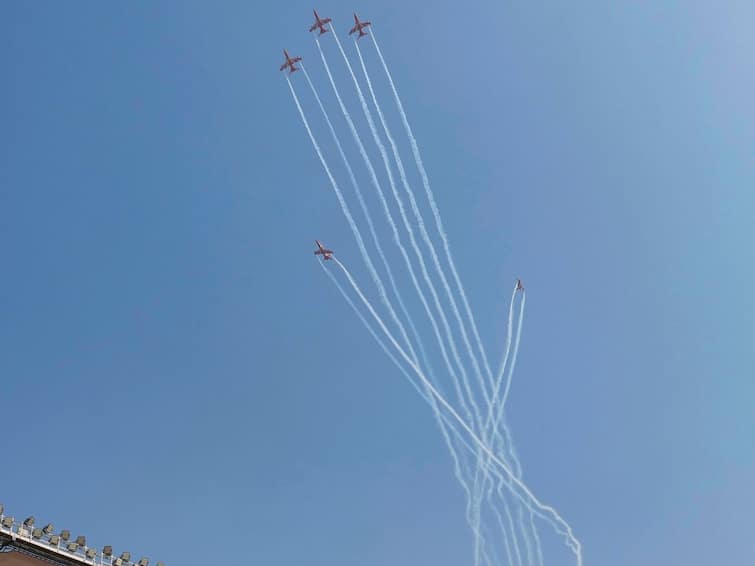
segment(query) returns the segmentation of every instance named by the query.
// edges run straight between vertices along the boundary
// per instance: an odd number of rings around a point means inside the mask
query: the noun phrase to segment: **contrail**
[[[447,429],[451,429],[462,443],[466,445],[467,449],[474,453],[473,448],[466,443],[452,423],[440,411],[435,398],[430,391],[424,391],[415,381],[383,342],[332,273],[324,266],[324,262],[317,262],[334,284],[340,293],[369,332],[384,352],[405,377],[412,386],[431,407],[435,418],[440,428],[454,465],[455,476],[465,493],[468,501],[471,500],[471,493],[462,472],[460,460]],[[480,533],[467,517],[474,535],[480,537]]]
[[[456,350],[455,342],[436,291],[427,271],[422,255],[406,215],[402,201],[397,192],[387,153],[380,139],[355,75],[337,35],[333,36],[351,75],[373,138],[380,152],[392,192],[405,228],[409,236],[411,246],[418,260],[423,278],[430,293],[444,329],[451,352],[462,378],[472,409],[481,423],[481,418],[466,376],[466,371]],[[410,275],[432,325],[448,371],[462,408],[470,420],[474,418],[460,388],[460,383],[448,359],[443,341],[437,328],[437,324],[416,278],[413,267],[402,245],[391,213],[369,158],[349,114],[342,101],[323,51],[318,40],[317,44],[321,58],[340,106],[370,173],[377,191],[387,219],[394,231],[394,236],[409,270]],[[481,536],[479,524],[470,524],[475,538],[475,548],[479,547]],[[475,566],[479,565],[479,556],[475,555]]]
[[[439,262],[430,238],[425,229],[423,219],[408,183],[402,161],[396,145],[379,104],[358,44],[354,42],[360,63],[373,103],[377,111],[385,134],[391,146],[404,188],[409,198],[423,238],[434,260],[434,264],[446,291],[462,335],[469,356],[472,362],[481,390],[489,405],[493,403],[492,399],[488,398],[481,372],[470,344],[454,298]],[[484,484],[479,484],[480,478],[475,473],[474,486],[474,503],[472,507],[479,528],[482,498],[485,491]],[[360,98],[364,107],[365,105],[362,94],[345,54],[341,48],[342,54],[347,63]],[[474,556],[475,564],[479,564],[481,539],[476,539],[474,547]],[[482,454],[478,452],[478,470],[482,469],[487,478],[486,466]],[[488,433],[486,427],[482,429],[481,415],[475,410],[484,441]],[[368,110],[364,108],[368,121],[372,128],[372,123]],[[473,398],[468,386],[467,387],[468,394]],[[492,373],[488,374],[492,383]]]
[[[497,411],[495,420],[492,424],[493,434],[497,436],[502,445],[500,450],[503,452],[508,447],[517,477],[522,475],[521,465],[514,450],[510,432],[503,416],[504,397]],[[499,390],[510,351],[513,326],[513,308],[518,286],[514,286],[512,293],[509,309],[506,346],[500,371],[495,386],[493,400],[497,399]],[[534,540],[532,544],[539,560],[542,564],[542,549],[536,527],[532,521],[532,509],[529,508],[530,526]],[[519,521],[530,560],[532,563],[531,544],[527,534],[527,528],[520,513]],[[494,403],[490,403],[485,427],[491,427],[491,420],[494,414]],[[519,317],[519,334],[517,340],[520,339],[523,316],[523,309],[521,307]],[[500,438],[497,427],[500,422],[503,426],[503,432],[504,438]],[[492,495],[492,485],[487,494],[489,500]],[[509,375],[510,380],[513,372],[513,363]]]
[[[460,373],[476,420],[482,425],[481,416],[473,394],[469,386],[469,382],[466,376],[466,370],[457,351],[453,335],[441,305],[436,291],[431,281],[421,252],[417,244],[410,224],[406,216],[404,208],[395,186],[386,150],[381,141],[370,112],[350,63],[337,36],[333,35],[335,40],[351,76],[361,103],[363,111],[368,122],[374,140],[380,152],[389,178],[389,182],[398,205],[400,213],[419,263],[423,276],[432,296],[446,334],[449,347]],[[460,400],[464,406],[463,396]]]
[[[520,305],[520,309],[518,325],[512,356],[512,360],[507,375],[506,385],[502,399],[498,409],[498,419],[503,413],[504,407],[509,393],[514,369],[516,362],[522,329],[524,308],[526,301],[526,293],[523,289],[522,294],[522,300]]]
[[[482,417],[469,384],[464,367],[456,351],[455,343],[434,289],[426,273],[426,269],[422,255],[415,242],[411,228],[405,215],[403,207],[396,191],[387,154],[378,134],[370,112],[350,63],[340,42],[336,36],[336,42],[351,76],[375,142],[381,154],[389,179],[390,184],[401,211],[403,220],[427,283],[431,290],[447,334],[447,339],[462,377],[462,382],[474,410],[474,414],[484,440],[487,431],[483,429]],[[401,159],[376,97],[359,47],[355,43],[364,75],[386,136],[391,144],[394,157],[402,180],[403,186],[409,198],[423,238],[432,256],[435,267],[441,279],[457,321],[470,358],[473,364],[483,396],[487,399],[487,393],[482,375],[469,341],[452,293],[448,284],[429,236],[425,228],[423,219],[408,183]],[[478,476],[474,478],[474,503],[471,508],[476,520],[476,531],[480,531],[480,509],[481,499],[479,489]],[[475,541],[474,550],[475,565],[479,564],[482,540],[478,537]],[[483,466],[482,454],[478,453],[478,469]]]
[[[528,499],[537,509],[537,514],[549,522],[560,533],[564,536],[568,546],[572,549],[576,557],[578,566],[582,566],[581,543],[574,535],[571,527],[553,507],[542,503],[520,479],[516,477],[510,467],[495,454],[475,433],[456,411],[427,379],[419,367],[414,364],[390,333],[380,317],[366,298],[347,269],[338,259],[334,257],[335,262],[344,272],[352,287],[398,353],[412,369],[428,390],[458,423],[474,443],[489,456],[492,462],[496,463],[509,479],[519,490],[511,489],[511,493],[526,505]]]
[[[382,64],[395,98],[403,124],[410,142],[415,160],[422,179],[423,185],[434,216],[437,228],[442,240],[449,265],[460,295],[482,359],[491,377],[492,373],[489,368],[486,355],[462,284],[454,263],[447,237],[443,227],[439,211],[429,184],[429,180],[422,161],[417,143],[410,126],[405,112],[389,70],[378,44],[373,30],[371,34],[372,40]]]
[[[517,290],[517,286],[515,286],[512,292],[509,309],[505,351],[501,365],[500,371],[494,385],[492,400],[488,407],[489,410],[486,418],[485,427],[487,429],[491,427],[491,422],[496,414],[497,415],[495,406],[509,355],[513,333],[513,311]],[[521,465],[514,450],[511,434],[505,421],[502,417],[498,417],[492,426],[494,433],[498,430],[498,425],[499,421],[503,423],[504,448],[508,448],[513,463],[518,476],[521,477]]]
[[[480,387],[486,402],[490,401],[479,365],[470,343],[452,292],[439,261],[435,248],[425,227],[425,223],[407,179],[406,173],[397,147],[378,102],[358,44],[354,42],[365,79],[369,89],[373,103],[377,111],[385,134],[391,146],[393,155],[399,172],[403,187],[408,197],[423,239],[430,252],[435,267],[449,300],[453,312],[459,326],[460,332],[479,382]],[[492,382],[492,373],[489,378]]]
[[[407,253],[401,242],[397,228],[381,188],[374,169],[349,114],[342,101],[320,43],[316,41],[319,52],[333,89],[340,106],[367,166],[384,210],[387,219],[392,229],[395,242],[401,252],[414,286],[429,318],[437,339],[440,349],[463,409],[472,417],[463,395],[458,387],[458,380],[449,359],[434,317],[420,286]],[[433,298],[435,306],[438,311],[447,336],[451,336],[450,330],[438,298],[431,281],[407,218],[400,198],[397,193],[388,161],[383,149],[383,159],[393,193],[398,205],[400,214],[410,238],[411,245],[418,258],[423,277]],[[465,371],[451,339],[449,344],[460,371]],[[365,109],[365,114],[370,122],[373,136],[377,135],[369,116],[369,112]],[[348,65],[348,61],[335,33],[336,42]],[[374,137],[379,147],[383,147],[378,137]],[[361,96],[363,111],[367,106]],[[356,80],[352,71],[351,76]]]
[[[494,397],[496,397],[502,381],[510,352],[512,336],[513,334],[513,308],[517,290],[517,286],[515,285],[511,298],[508,314],[508,319],[506,339],[506,344],[501,364],[497,375],[494,392]]]
[[[398,318],[391,304],[381,280],[369,256],[362,237],[345,200],[331,171],[313,134],[291,82],[287,75],[286,79],[303,122],[318,156],[336,194],[344,214],[356,240],[362,256],[377,288],[380,298],[399,329],[413,357],[416,357],[403,325]]]
[[[463,489],[469,502],[471,498],[471,493],[462,472],[460,461],[447,430],[451,430],[466,449],[472,454],[476,454],[475,449],[465,441],[451,421],[440,412],[435,398],[430,391],[424,390],[413,379],[380,338],[372,327],[331,272],[325,267],[324,262],[317,262],[336,287],[362,323],[384,352],[419,394],[421,398],[431,406],[434,415],[441,429],[445,441],[454,463],[454,472],[457,480]],[[496,515],[501,526],[504,546],[510,564],[512,564],[511,551],[507,534],[503,526],[502,519],[496,508],[491,508]],[[484,540],[480,531],[480,525],[471,522],[469,514],[467,518],[476,539]],[[512,531],[512,536],[518,561],[521,565],[519,553],[510,512],[506,509]]]
[[[433,372],[425,351],[424,345],[413,321],[405,305],[397,286],[391,269],[381,245],[372,219],[356,178],[333,125],[315,87],[302,63],[301,68],[313,94],[324,117],[343,162],[346,168],[351,182],[361,208],[366,219],[373,242],[388,276],[389,283],[412,334],[419,350],[422,360],[431,377]],[[419,362],[415,355],[415,361]]]
[[[358,43],[354,42],[363,73],[374,105],[377,111],[385,134],[391,146],[404,188],[409,197],[423,237],[433,257],[436,268],[446,291],[475,371],[484,396],[487,397],[486,391],[482,376],[454,299],[430,239],[424,227],[424,221],[411,191],[397,146],[392,136],[378,101]],[[479,524],[482,497],[485,491],[484,483],[480,486],[476,475],[474,483],[475,503],[473,507]],[[364,101],[358,85],[345,54],[341,48],[342,54],[351,73],[364,108]],[[490,407],[488,422],[492,415],[493,405],[497,396],[497,390],[492,398],[486,399]],[[475,564],[479,561],[480,542],[479,538],[475,545]],[[526,545],[529,552],[531,545],[525,530],[524,536]],[[488,421],[481,431],[484,440],[487,433]],[[481,454],[478,463],[478,467],[486,469]],[[506,430],[507,445],[511,444],[509,431]],[[371,118],[365,108],[365,113],[372,128]],[[492,385],[493,377],[488,366],[488,374]],[[520,476],[520,466],[517,460],[515,464]],[[497,434],[497,428],[493,427],[493,434]]]
[[[430,238],[424,227],[424,221],[411,191],[397,146],[391,134],[383,113],[378,101],[358,43],[354,42],[365,80],[385,134],[391,146],[404,188],[409,197],[423,237],[433,257],[436,268],[443,284],[460,328],[461,334],[479,381],[480,387],[490,408],[488,419],[481,432],[484,440],[488,433],[489,420],[492,416],[494,403],[498,392],[496,387],[492,398],[488,398],[480,369],[468,338],[452,293],[439,262]],[[485,491],[484,483],[479,487],[477,476],[474,483],[475,503],[474,508],[479,520],[481,500]],[[475,561],[478,561],[479,540],[475,546]],[[529,537],[525,536],[525,542],[529,552],[530,546]],[[506,431],[507,444],[510,445],[510,434]],[[478,466],[485,468],[484,463],[480,459]],[[489,377],[492,383],[493,378],[488,367]],[[494,427],[492,433],[497,434],[497,427]],[[514,467],[520,468],[518,460]],[[353,72],[352,77],[357,85]]]

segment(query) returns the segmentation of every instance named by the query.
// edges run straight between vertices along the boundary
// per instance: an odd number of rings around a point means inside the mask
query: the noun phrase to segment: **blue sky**
[[[301,55],[322,94],[328,86],[308,29],[312,5],[292,3],[174,2],[135,4],[5,2],[0,9],[2,129],[0,159],[0,237],[4,269],[0,285],[0,414],[5,432],[0,500],[15,515],[31,514],[88,536],[89,541],[180,565],[241,561],[250,564],[472,564],[471,540],[450,461],[429,412],[360,325],[311,258],[313,238],[328,242],[368,288],[368,277],[279,72],[282,47]],[[497,360],[504,335],[504,314],[513,278],[523,277],[529,291],[523,339],[508,415],[530,486],[568,519],[584,546],[585,564],[751,563],[755,557],[748,509],[755,505],[755,264],[752,187],[755,183],[755,40],[750,30],[755,11],[749,2],[640,2],[619,7],[591,1],[520,6],[501,2],[412,4],[390,1],[348,5],[326,1],[317,10],[333,17],[343,42],[353,8],[372,21],[407,108],[487,350]],[[324,44],[351,111],[360,114],[330,37]],[[299,73],[293,79],[327,151],[331,149]],[[392,120],[389,92],[381,80],[379,94]],[[380,75],[371,49],[364,48],[375,77]],[[568,564],[566,553],[547,562]]]

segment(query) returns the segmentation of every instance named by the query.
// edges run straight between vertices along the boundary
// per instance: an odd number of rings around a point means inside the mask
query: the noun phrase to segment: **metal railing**
[[[53,556],[63,561],[67,560],[75,565],[100,566],[149,566],[149,560],[145,558],[131,563],[130,553],[125,552],[118,556],[113,555],[112,547],[104,547],[102,551],[87,546],[85,537],[81,536],[71,540],[70,532],[66,530],[56,534],[51,524],[41,528],[34,526],[35,520],[33,516],[21,521],[16,521],[14,517],[4,515],[4,508],[0,504],[0,546],[7,546],[14,547],[32,554],[36,551],[41,556],[48,559]],[[158,562],[156,566],[164,566],[162,562]]]

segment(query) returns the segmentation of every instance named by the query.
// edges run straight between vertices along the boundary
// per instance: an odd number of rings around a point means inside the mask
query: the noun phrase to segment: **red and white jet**
[[[315,240],[318,250],[314,251],[314,255],[322,255],[323,260],[331,260],[334,252],[332,250],[325,248],[319,240]]]
[[[286,59],[282,66],[281,64],[280,70],[282,71],[288,67],[290,70],[289,72],[290,74],[300,69],[294,65],[303,59],[300,56],[294,57],[289,56],[289,55],[285,49],[283,51]]]
[[[524,291],[524,287],[522,283],[521,279],[517,279],[516,291],[520,291],[518,290]]]
[[[332,22],[331,18],[325,18],[321,19],[315,10],[313,10],[315,18],[315,22],[309,29],[310,33],[319,27],[319,35],[326,33],[329,29],[324,25]]]
[[[354,17],[355,23],[354,27],[350,30],[349,35],[350,35],[356,32],[359,32],[357,39],[363,36],[365,36],[368,34],[362,29],[372,24],[368,21],[360,22],[356,14],[354,12]]]

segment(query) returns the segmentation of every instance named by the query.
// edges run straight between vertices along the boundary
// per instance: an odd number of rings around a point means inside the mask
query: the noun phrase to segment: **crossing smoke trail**
[[[465,492],[467,500],[471,500],[471,493],[461,468],[461,462],[448,431],[451,430],[457,438],[468,450],[473,451],[472,447],[468,445],[451,421],[439,411],[437,402],[431,392],[420,387],[396,358],[380,338],[372,327],[331,272],[324,266],[324,262],[318,262],[323,270],[334,284],[340,293],[387,356],[401,372],[412,386],[426,402],[430,405],[447,447],[452,458],[455,476]],[[470,524],[476,538],[481,538],[481,534]]]
[[[553,526],[555,530],[564,536],[566,543],[576,556],[578,566],[582,566],[581,543],[574,535],[571,527],[553,507],[542,503],[520,479],[516,477],[510,467],[487,446],[457,412],[427,379],[419,367],[415,364],[411,360],[388,330],[384,323],[366,298],[348,270],[335,256],[333,260],[342,270],[352,287],[395,349],[439,403],[461,427],[476,446],[488,455],[491,461],[496,464],[510,482],[510,490],[512,494],[524,503],[528,501],[536,508],[534,512]]]
[[[374,230],[374,226],[355,177],[338,137],[321,100],[308,74],[302,65],[305,76],[330,129],[333,138],[346,167],[356,194],[367,220],[375,245],[386,268],[390,282],[403,313],[417,342],[420,353],[433,383],[436,383],[431,367],[427,359],[422,341],[397,289],[391,271]],[[341,99],[318,41],[316,40],[317,45],[323,59],[324,64],[340,106],[373,179],[373,183],[384,201],[381,190],[372,166],[348,112]],[[386,204],[386,211],[394,228],[394,237],[397,244],[402,250],[402,254],[407,262],[414,284],[429,313],[429,309],[418,285],[406,253],[401,243]],[[442,421],[437,421],[457,469],[460,464],[456,453]],[[457,476],[467,497],[471,502],[471,492],[459,470]],[[480,537],[479,528],[473,525],[468,511],[468,519],[473,532],[476,537]]]
[[[381,154],[392,191],[399,207],[400,213],[422,271],[423,276],[432,296],[444,327],[452,354],[462,377],[462,382],[472,408],[478,426],[482,427],[482,420],[463,365],[457,353],[453,337],[433,285],[430,279],[421,253],[414,239],[413,232],[404,212],[404,208],[398,195],[385,148],[381,141],[370,112],[350,63],[337,36],[333,36],[350,74],[375,143]],[[361,65],[384,131],[391,145],[394,157],[403,184],[419,226],[422,237],[431,253],[436,268],[447,294],[478,378],[483,396],[488,397],[477,362],[467,338],[464,327],[453,297],[424,224],[413,194],[408,184],[402,162],[375,95],[358,45],[357,50]],[[480,531],[479,516],[479,502],[472,506],[472,515],[477,517],[476,524],[471,528],[479,535]],[[474,557],[476,566],[479,562],[482,539],[477,535],[474,546],[475,552]],[[463,396],[459,394],[460,401],[470,420],[469,410],[464,406]],[[478,457],[478,470],[482,459],[481,453]],[[475,494],[478,490],[477,479],[475,481]],[[458,384],[454,383],[458,393]],[[479,500],[475,495],[474,500]]]
[[[453,312],[459,325],[461,334],[484,396],[489,405],[492,405],[492,400],[488,398],[481,372],[467,335],[452,293],[448,284],[429,236],[426,231],[424,221],[408,182],[401,158],[396,145],[376,97],[359,45],[355,42],[356,49],[365,80],[385,134],[391,146],[394,158],[405,190],[409,198],[423,238],[431,254],[437,271],[448,297]],[[481,510],[481,501],[485,488],[485,484],[487,477],[486,467],[481,452],[478,456],[477,470],[474,480],[474,502],[472,506],[473,513],[476,518],[476,529],[480,530]],[[374,130],[372,121],[363,99],[361,91],[343,50],[338,42],[342,54],[351,74],[369,124],[377,141],[377,136]],[[484,442],[489,432],[487,427],[483,427],[480,413],[475,409],[475,413]],[[475,539],[474,552],[475,564],[479,563],[481,539]],[[528,549],[530,545],[526,529],[522,526]],[[478,471],[483,471],[485,475],[481,485]],[[473,399],[471,392],[465,382],[468,395]],[[504,506],[508,503],[504,500]],[[492,382],[492,373],[490,377]]]
[[[316,38],[316,45],[336,98],[356,144],[368,170],[373,185],[377,193],[387,220],[392,230],[394,240],[402,255],[412,282],[429,319],[441,351],[442,356],[463,409],[471,420],[471,413],[460,387],[459,381],[450,362],[435,319],[420,286],[408,255],[404,247],[373,166],[349,113],[342,100],[321,45]],[[373,137],[380,150],[392,192],[397,203],[404,226],[408,233],[412,247],[419,261],[423,278],[431,294],[435,306],[438,311],[458,368],[463,372],[464,367],[455,351],[455,347],[451,333],[436,292],[431,281],[404,210],[402,202],[396,189],[387,155],[380,141],[353,73],[351,72],[359,93],[362,107],[369,122]],[[467,510],[468,521],[478,542],[481,538],[479,526],[472,524],[471,503],[471,494]],[[336,35],[336,42],[350,70],[350,66]],[[475,399],[467,386],[467,393],[473,401]],[[463,487],[465,494],[470,492],[466,483]],[[464,376],[462,381],[467,382]]]
[[[403,301],[360,188],[334,127],[307,72],[303,72],[328,126],[348,173],[374,243],[387,274],[390,287],[414,341],[410,339],[388,296],[362,238],[361,234],[312,131],[290,80],[288,84],[306,130],[327,175],[378,291],[380,300],[398,331],[401,341],[397,340],[359,288],[345,266],[333,258],[388,341],[383,341],[325,265],[321,265],[376,341],[430,406],[452,457],[455,475],[467,497],[467,516],[475,541],[475,563],[498,564],[497,546],[487,547],[491,532],[487,518],[494,518],[498,524],[506,557],[511,566],[534,565],[534,557],[543,566],[542,550],[534,521],[535,515],[546,521],[561,535],[577,559],[577,566],[582,566],[581,544],[556,509],[539,501],[524,482],[505,418],[505,406],[510,390],[520,342],[526,297],[522,294],[516,333],[512,333],[515,290],[510,304],[505,351],[499,373],[493,376],[465,293],[451,255],[450,247],[416,142],[386,62],[374,37],[374,44],[391,87],[444,248],[446,257],[477,351],[469,340],[466,327],[431,240],[408,182],[401,158],[377,100],[359,46],[357,52],[374,105],[391,148],[397,169],[425,244],[429,250],[455,318],[484,401],[485,420],[472,391],[452,333],[397,191],[387,153],[380,139],[358,82],[339,40],[333,34],[353,81],[371,132],[380,152],[394,197],[444,330],[453,362],[449,359],[444,340],[413,269],[368,156],[341,98],[319,42],[318,48],[336,97],[366,165],[416,290],[430,321],[466,420],[457,411],[439,390],[440,385],[433,376],[419,333]],[[516,518],[523,548],[517,539]],[[529,527],[524,525],[527,511],[529,515]],[[421,362],[414,350],[415,344],[421,355]],[[517,506],[509,508],[509,497]],[[473,475],[470,461],[477,465]],[[483,508],[483,493],[488,496]],[[469,487],[474,474],[474,488]]]
[[[385,134],[391,146],[394,158],[405,190],[409,198],[422,235],[434,261],[435,266],[446,292],[470,358],[479,381],[479,385],[490,408],[489,416],[492,412],[497,390],[490,399],[486,392],[482,374],[468,338],[452,293],[439,262],[430,238],[425,229],[425,224],[409,185],[399,153],[375,94],[359,45],[355,42],[356,49],[365,80]],[[479,521],[480,509],[480,500],[485,489],[485,478],[480,486],[476,473],[474,487],[476,503],[473,507]],[[511,436],[504,422],[505,445],[509,448],[518,475],[521,475],[521,467],[515,455],[511,440]],[[488,427],[489,421],[482,427],[481,416],[477,414],[483,440],[490,434],[498,435],[496,425],[491,432]],[[351,74],[364,108],[364,101],[357,82],[346,57],[336,37],[339,47]],[[522,524],[523,537],[528,551],[531,546],[526,527]],[[478,465],[478,470],[486,471],[481,456]],[[477,562],[478,545],[480,541],[476,541],[475,550],[475,561]],[[491,383],[494,379],[484,359]],[[365,107],[365,113],[372,129],[372,121]],[[470,324],[474,326],[474,322],[470,315]]]
[[[370,112],[350,63],[337,36],[333,35],[335,40],[353,81],[366,119],[368,123],[374,140],[381,154],[393,193],[398,205],[405,228],[409,235],[411,243],[416,255],[425,281],[431,294],[442,323],[452,355],[461,376],[461,382],[464,386],[475,419],[481,427],[481,416],[467,378],[466,371],[456,348],[452,332],[446,318],[435,289],[430,278],[421,252],[414,237],[412,228],[405,214],[403,205],[396,189],[386,151],[381,141]],[[459,394],[460,401],[465,409],[469,420],[473,421],[472,415],[465,406],[463,395]],[[479,544],[479,538],[475,543],[475,549]],[[420,218],[420,230],[423,226]],[[409,192],[410,199],[414,196]],[[475,556],[476,564],[479,557]],[[455,372],[450,371],[453,377]],[[479,532],[479,527],[475,530]]]

